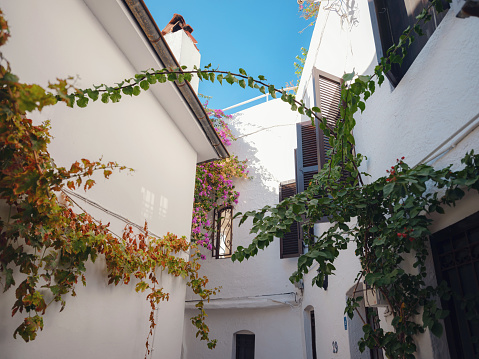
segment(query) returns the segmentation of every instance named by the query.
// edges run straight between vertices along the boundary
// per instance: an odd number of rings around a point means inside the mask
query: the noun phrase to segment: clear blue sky
[[[297,77],[294,73],[295,57],[300,54],[300,47],[308,48],[313,30],[312,25],[299,34],[310,22],[300,17],[296,0],[244,0],[240,1],[222,0],[210,0],[206,1],[194,0],[144,0],[161,31],[171,19],[174,13],[181,14],[185,20],[194,30],[192,34],[198,42],[197,46],[201,54],[201,66],[210,64],[223,70],[237,72],[240,67],[245,69],[250,76],[264,75],[268,81],[278,87],[285,87],[287,81],[296,83]],[[223,85],[202,82],[199,88],[200,93],[213,97],[209,104],[210,108],[224,108],[260,95],[258,90],[240,88],[237,84],[229,85],[223,81]],[[239,111],[236,109],[229,112]]]

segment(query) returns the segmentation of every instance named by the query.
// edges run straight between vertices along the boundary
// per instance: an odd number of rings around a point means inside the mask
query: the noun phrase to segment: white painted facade
[[[469,150],[479,151],[479,132],[476,128],[478,121],[472,123],[441,147],[443,142],[479,113],[477,95],[479,88],[479,77],[476,71],[470,71],[478,66],[478,48],[479,18],[460,19],[455,17],[464,1],[453,1],[447,14],[396,88],[392,87],[387,80],[366,103],[366,110],[356,118],[357,124],[354,133],[356,141],[356,151],[368,157],[360,169],[372,175],[365,180],[371,182],[386,174],[386,169],[395,164],[397,158],[405,156],[407,163],[414,166],[436,149],[438,154],[455,142],[460,141],[443,156],[430,163],[436,168],[442,168],[452,163],[455,169],[460,168],[460,160]],[[297,96],[313,107],[314,98],[313,81],[311,77],[313,67],[339,77],[354,70],[358,74],[371,75],[377,60],[374,36],[380,36],[373,31],[374,5],[371,0],[353,2],[343,17],[339,13],[322,9],[317,20]],[[328,291],[322,291],[306,285],[310,280],[311,274],[306,276],[303,304],[315,307],[318,357],[362,358],[356,346],[357,341],[362,335],[361,322],[353,320],[346,331],[338,325],[344,317],[345,293],[353,284],[359,265],[353,249],[349,249],[334,262],[337,269],[335,277],[330,277]],[[470,193],[454,208],[447,209],[446,215],[437,217],[432,227],[433,233],[479,211],[478,195]],[[446,336],[438,339],[428,332],[417,338],[417,358],[449,358]],[[383,316],[384,308],[378,308],[382,325],[387,328],[392,318]],[[428,261],[431,271],[427,281],[434,285],[436,280],[434,272],[432,258]],[[339,352],[331,356],[331,342],[338,340]],[[317,234],[322,232],[320,225],[316,225]],[[334,289],[339,291],[328,299]]]
[[[164,37],[170,47],[172,52],[175,56],[181,66],[187,66],[187,69],[193,69],[195,65],[199,69],[201,56],[199,52],[191,38],[186,34],[185,30],[182,29],[175,32],[171,32],[164,35]],[[196,93],[198,93],[199,79],[197,76],[194,76],[190,83]]]
[[[60,104],[31,115],[35,121],[51,120],[53,140],[49,149],[57,165],[69,168],[70,164],[82,158],[93,160],[114,161],[135,169],[134,173],[115,173],[107,180],[97,177],[97,185],[90,191],[77,193],[141,226],[148,220],[149,231],[160,236],[169,232],[190,238],[196,162],[219,158],[185,100],[172,83],[154,85],[150,91],[133,98],[125,97],[117,104],[92,103],[85,109],[72,109]],[[114,0],[26,1],[2,2],[2,9],[10,26],[11,38],[2,50],[4,57],[10,61],[13,72],[24,82],[46,85],[58,78],[75,77],[75,87],[83,88],[102,83],[113,85],[148,68],[163,68],[161,62],[124,3]],[[13,340],[13,331],[23,320],[22,312],[11,318],[11,308],[14,302],[14,289],[0,295],[0,357],[22,359],[34,357],[47,358],[142,358],[145,354],[145,343],[148,332],[150,307],[145,294],[136,293],[133,285],[108,286],[105,262],[100,259],[87,267],[87,286],[77,285],[77,296],[68,298],[65,310],[61,314],[54,304],[44,317],[45,328],[33,342],[26,343],[20,338]],[[181,353],[186,282],[161,272],[159,279],[170,296],[169,302],[162,303],[157,313],[158,326],[154,335],[154,348],[151,358],[180,358]],[[110,225],[112,231],[120,235],[126,223],[80,200],[75,200],[95,218]]]
[[[294,330],[302,326],[302,313],[300,301],[300,291],[289,281],[289,277],[296,267],[296,258],[280,259],[280,250],[279,241],[275,241],[267,248],[256,256],[242,262],[233,262],[229,259],[216,259],[211,256],[211,252],[205,252],[207,259],[202,262],[202,273],[207,276],[212,287],[222,286],[221,292],[209,303],[205,305],[208,316],[207,321],[212,337],[218,339],[217,347],[212,351],[196,340],[194,328],[187,325],[194,312],[195,297],[187,290],[187,307],[185,319],[184,359],[214,358],[235,358],[235,333],[245,330],[255,334],[255,358],[300,358],[297,354],[303,347],[302,330]],[[294,149],[296,145],[295,124],[297,120],[296,114],[291,112],[287,104],[278,99],[266,102],[235,114],[229,124],[234,136],[238,137],[228,149],[242,159],[248,159],[248,169],[253,179],[243,179],[235,181],[236,190],[240,192],[239,203],[235,206],[234,213],[256,209],[279,202],[279,183],[294,179]],[[233,221],[233,249],[240,245],[246,247],[253,238],[249,233],[250,226],[247,222],[238,228],[239,218]]]
[[[297,290],[287,279],[296,267],[296,259],[279,259],[279,240],[250,260],[240,263],[208,258],[202,267],[214,286],[222,285],[221,300],[211,302],[208,320],[212,336],[219,339],[218,348],[210,353],[193,341],[194,332],[185,326],[184,358],[235,358],[234,333],[244,329],[255,334],[255,358],[297,358],[312,359],[311,339],[315,341],[317,358],[370,358],[369,352],[360,353],[356,344],[363,334],[361,320],[356,316],[352,321],[344,316],[347,293],[353,285],[360,266],[352,247],[342,253],[334,263],[337,270],[334,276],[330,276],[327,291],[310,285],[315,272],[315,265],[305,277],[303,291]],[[387,80],[366,103],[366,112],[357,115],[357,125],[354,131],[358,152],[368,157],[361,170],[371,174],[367,181],[372,181],[386,174],[385,170],[396,163],[396,159],[405,156],[407,164],[416,165],[436,149],[438,154],[454,145],[443,156],[429,163],[440,169],[452,163],[455,169],[460,168],[460,160],[468,150],[479,151],[479,132],[477,119],[440,147],[443,142],[479,113],[477,95],[479,91],[479,19],[474,17],[461,19],[455,17],[465,1],[454,0],[446,16],[395,89]],[[379,36],[374,28],[374,4],[372,0],[340,2],[344,9],[322,6],[316,23],[298,91],[297,98],[304,100],[307,106],[315,106],[312,72],[315,68],[339,77],[354,70],[356,74],[371,75],[377,63],[376,42]],[[296,146],[296,130],[292,125],[280,140],[270,136],[282,126],[268,132],[262,131],[233,143],[232,152],[242,157],[253,158],[254,180],[237,182],[237,187],[241,193],[240,202],[235,210],[242,212],[277,203],[277,190],[279,182],[294,178],[294,171],[284,177],[275,175],[276,171],[294,170],[293,150]],[[233,124],[235,134],[242,135],[254,131],[253,123],[259,127],[283,124],[287,117],[294,118],[286,107],[275,116],[262,115],[263,111],[273,112],[273,107],[280,109],[282,105],[272,102],[256,106],[236,115]],[[456,207],[447,209],[445,215],[437,216],[431,229],[433,233],[479,211],[479,195],[470,193]],[[449,359],[446,335],[439,339],[427,332],[416,338],[418,359]],[[292,308],[277,306],[268,309],[262,293],[297,292],[295,301],[288,301]],[[248,245],[252,238],[246,224],[239,228],[234,228],[233,247]],[[384,308],[378,308],[382,326],[387,329],[392,318],[383,316]],[[314,309],[316,338],[312,338],[309,313]],[[428,283],[435,284],[436,278],[430,257]],[[315,225],[316,234],[321,234],[329,225],[324,223]],[[277,156],[269,157],[262,151],[277,152]],[[186,308],[191,308],[195,302],[189,302]],[[186,322],[191,311],[187,309]]]

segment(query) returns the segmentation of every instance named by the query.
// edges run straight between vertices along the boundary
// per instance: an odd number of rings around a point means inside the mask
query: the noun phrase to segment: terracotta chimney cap
[[[178,14],[175,13],[172,18],[162,31],[161,30],[162,35],[165,35],[169,33],[173,33],[183,29],[188,36],[193,42],[196,48],[197,41],[191,34],[193,32],[193,28],[190,25],[186,24],[186,23],[182,15]]]

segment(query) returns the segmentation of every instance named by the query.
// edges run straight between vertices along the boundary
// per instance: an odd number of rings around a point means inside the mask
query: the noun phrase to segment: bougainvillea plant
[[[214,228],[212,214],[215,208],[237,205],[240,193],[236,191],[233,183],[235,178],[248,178],[248,173],[246,160],[239,160],[237,156],[233,155],[225,159],[208,162],[197,165],[193,214],[191,239],[199,245],[206,247],[208,250],[212,250],[213,246],[211,235]],[[236,140],[232,134],[226,121],[230,120],[233,116],[224,114],[222,110],[212,110],[207,107],[208,101],[205,105],[208,115],[221,139],[226,146],[230,146],[232,141]],[[206,259],[203,254],[201,259]]]

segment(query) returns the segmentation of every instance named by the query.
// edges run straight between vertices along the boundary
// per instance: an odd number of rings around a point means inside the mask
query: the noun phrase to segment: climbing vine
[[[149,340],[156,325],[154,312],[161,301],[169,300],[169,293],[164,291],[157,278],[158,274],[164,271],[171,275],[184,278],[187,284],[201,299],[197,306],[199,314],[192,318],[192,322],[198,329],[197,334],[212,349],[217,342],[209,338],[202,301],[216,293],[216,289],[206,289],[208,279],[199,275],[199,251],[194,243],[190,245],[186,238],[170,234],[159,238],[149,234],[146,225],[142,232],[135,234],[131,226],[126,228],[120,238],[108,230],[108,225],[98,222],[69,197],[64,188],[89,190],[95,184],[94,173],[101,172],[106,179],[116,170],[131,170],[114,162],[105,163],[83,159],[72,164],[69,169],[56,166],[47,149],[51,139],[48,121],[35,126],[27,114],[61,102],[72,105],[70,93],[79,93],[67,80],[59,80],[45,89],[38,85],[28,85],[20,82],[17,76],[12,73],[8,61],[2,57],[0,67],[0,155],[2,162],[0,169],[0,198],[8,213],[0,219],[0,282],[4,292],[14,288],[16,300],[12,308],[12,316],[24,312],[28,315],[13,333],[14,337],[20,336],[27,342],[34,339],[44,326],[43,317],[54,303],[60,303],[62,311],[66,304],[65,297],[69,294],[76,296],[75,288],[79,281],[86,286],[86,262],[96,260],[100,254],[105,258],[109,284],[129,284],[133,277],[137,292],[147,292],[147,299],[151,305],[150,328],[146,343],[147,356],[150,352]],[[0,11],[0,46],[5,44],[9,36],[8,25]],[[186,260],[180,255],[194,252],[190,260]],[[76,205],[82,213],[73,210]]]
[[[393,318],[391,324],[395,330],[388,332],[381,328],[372,328],[358,310],[363,297],[356,292],[348,301],[345,311],[349,316],[358,315],[363,322],[364,335],[358,346],[362,352],[366,347],[383,349],[388,358],[413,358],[417,348],[414,342],[414,337],[428,328],[434,335],[441,336],[443,329],[439,321],[447,316],[448,312],[439,308],[436,301],[439,296],[445,299],[454,294],[441,282],[436,288],[425,283],[431,218],[430,213],[444,213],[444,206],[452,206],[465,195],[465,191],[474,190],[479,191],[479,156],[470,151],[462,160],[463,170],[452,171],[450,166],[440,171],[424,164],[411,168],[400,157],[386,175],[369,184],[364,185],[359,169],[363,156],[355,154],[353,131],[356,123],[354,117],[357,112],[365,110],[367,99],[375,92],[376,82],[381,85],[392,64],[401,64],[415,36],[422,36],[422,24],[430,21],[432,11],[443,12],[442,2],[433,0],[417,17],[417,23],[403,31],[398,43],[390,48],[371,76],[357,76],[353,73],[343,75],[344,83],[341,90],[340,119],[332,129],[323,118],[319,122],[320,128],[329,139],[331,158],[315,177],[306,191],[285,200],[276,206],[267,206],[257,211],[246,212],[241,219],[241,223],[252,217],[251,233],[257,234],[252,243],[246,248],[239,247],[232,259],[241,261],[257,254],[259,249],[264,249],[275,238],[283,237],[294,221],[302,222],[308,252],[298,258],[298,269],[290,278],[293,283],[301,280],[315,262],[319,265],[318,272],[313,278],[313,284],[321,287],[326,276],[335,272],[334,261],[342,250],[354,243],[362,267],[356,278],[356,289],[362,280],[385,299]],[[327,218],[333,226],[319,236],[312,235],[310,230],[321,218]],[[412,270],[405,265],[405,260],[413,258]],[[320,113],[320,108],[313,108],[314,113]]]
[[[138,238],[134,240],[129,230],[117,243],[109,237],[106,226],[95,223],[87,214],[73,215],[69,206],[60,205],[55,192],[66,186],[90,188],[94,183],[90,177],[93,172],[102,170],[107,178],[114,169],[126,169],[115,163],[79,162],[69,170],[55,167],[46,150],[49,139],[47,123],[36,127],[26,117],[26,112],[63,101],[72,106],[86,107],[90,101],[119,102],[123,95],[137,96],[155,83],[190,81],[194,75],[201,80],[252,87],[288,102],[293,110],[313,120],[317,119],[321,129],[329,139],[331,160],[321,169],[305,192],[289,198],[275,206],[245,213],[240,222],[253,217],[252,233],[257,235],[247,248],[238,247],[232,259],[241,261],[255,255],[277,237],[282,237],[294,221],[302,222],[309,251],[298,259],[298,269],[290,278],[294,282],[302,278],[315,261],[320,269],[312,283],[321,287],[325,275],[333,273],[335,258],[354,241],[362,268],[357,277],[358,283],[362,280],[382,294],[387,301],[393,316],[391,332],[372,328],[364,319],[364,336],[358,345],[362,351],[366,346],[383,348],[389,358],[413,358],[416,350],[413,337],[428,328],[437,336],[443,331],[439,321],[449,313],[436,306],[436,297],[451,295],[445,286],[432,287],[425,284],[430,213],[443,213],[443,207],[453,205],[465,195],[465,190],[479,190],[479,157],[471,152],[464,157],[462,170],[452,171],[450,167],[438,171],[424,164],[411,168],[400,158],[387,175],[365,186],[359,168],[363,157],[354,151],[354,114],[365,109],[367,99],[375,92],[376,84],[381,85],[392,64],[400,64],[415,36],[422,36],[422,24],[430,20],[432,11],[443,12],[442,0],[433,0],[417,17],[417,23],[404,31],[397,44],[391,47],[371,76],[345,74],[341,94],[341,120],[333,127],[322,117],[320,108],[309,109],[292,95],[267,83],[264,76],[251,77],[242,69],[235,73],[212,68],[211,64],[201,69],[172,68],[147,70],[113,86],[102,84],[89,89],[73,89],[66,80],[50,85],[48,92],[38,86],[20,84],[8,67],[1,67],[2,115],[2,156],[7,159],[2,168],[0,196],[12,208],[7,222],[2,222],[0,268],[3,274],[5,290],[15,285],[12,265],[28,276],[17,288],[18,294],[14,309],[32,313],[16,331],[31,340],[43,326],[41,317],[48,305],[38,288],[40,279],[45,281],[54,301],[62,301],[62,294],[74,291],[74,285],[83,274],[85,261],[101,252],[110,261],[109,274],[114,283],[127,282],[132,274],[140,280],[138,290],[151,289],[152,307],[168,296],[157,290],[154,268],[172,269],[172,274],[187,276],[206,300],[213,293],[203,288],[207,280],[198,278],[196,261],[164,265],[150,252],[143,254],[147,241],[154,248],[167,246],[169,253],[186,250],[182,240],[168,236],[163,239],[172,243]],[[193,236],[196,242],[207,247],[211,244],[205,234],[211,228],[206,215],[221,200],[231,203],[238,197],[220,170],[216,179],[210,177],[221,163],[199,165],[197,172],[197,189],[193,218]],[[137,268],[125,273],[123,257],[109,257],[115,250],[136,253]],[[326,216],[334,226],[318,237],[309,234],[309,227]],[[242,177],[246,175],[244,164],[230,158],[232,176]],[[363,297],[355,296],[348,301],[346,311],[351,317],[357,310]],[[196,322],[203,339],[207,339],[208,328],[203,324],[204,312],[200,301],[199,306],[202,316]],[[403,264],[405,258],[413,256],[415,269],[405,270]],[[0,45],[5,42],[9,34],[3,19]],[[149,276],[149,283],[144,282],[143,274]],[[207,203],[204,208],[197,206],[198,202]],[[34,254],[23,249],[28,245]],[[345,169],[350,176],[341,176]]]

